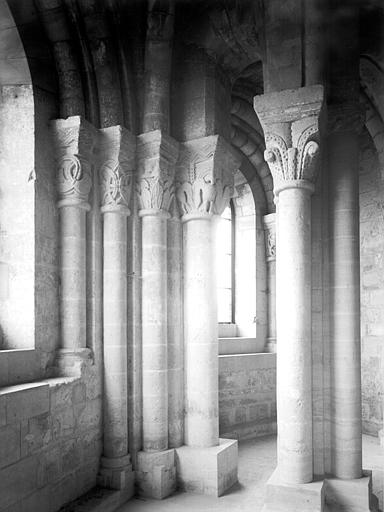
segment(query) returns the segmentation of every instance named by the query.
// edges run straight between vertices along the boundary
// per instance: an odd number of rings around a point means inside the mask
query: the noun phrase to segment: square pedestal
[[[176,490],[176,478],[175,455],[175,449],[158,452],[138,452],[137,457],[137,462],[136,481],[138,493],[142,496],[160,499],[166,498]]]
[[[220,496],[237,482],[238,452],[238,444],[236,440],[220,439],[218,446],[204,448],[184,446],[175,449],[176,453],[177,481],[180,488],[184,491],[217,496]]]
[[[131,465],[130,456],[126,456],[117,458],[112,458],[102,457],[99,473],[97,478],[97,482],[100,487],[122,491],[128,496],[127,499],[133,496],[134,492],[134,480],[135,475]]]
[[[304,484],[288,484],[281,481],[278,474],[276,469],[266,484],[266,500],[262,512],[324,512],[325,495],[324,490],[325,486],[323,480]]]
[[[358,479],[344,480],[333,478],[327,478],[325,491],[326,495],[326,508],[327,512],[373,512],[378,510],[376,497],[372,493],[372,480],[370,471],[363,471],[363,477]]]

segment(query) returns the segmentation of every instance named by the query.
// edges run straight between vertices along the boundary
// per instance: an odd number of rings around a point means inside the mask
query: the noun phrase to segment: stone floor
[[[265,484],[276,465],[276,438],[274,436],[260,438],[239,443],[239,483],[235,486],[225,495],[219,498],[182,493],[178,493],[162,501],[139,498],[135,498],[125,505],[119,508],[119,512],[235,512],[260,512],[262,508],[265,489]],[[383,510],[384,449],[379,446],[378,439],[368,436],[363,436],[363,462],[364,468],[373,470],[373,489],[380,501],[380,506]]]

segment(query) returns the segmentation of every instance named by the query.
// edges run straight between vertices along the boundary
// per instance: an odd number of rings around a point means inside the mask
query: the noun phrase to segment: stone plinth
[[[98,485],[109,489],[122,490],[126,491],[128,496],[127,499],[133,496],[134,492],[134,474],[130,460],[130,455],[116,458],[102,457],[101,460],[101,466],[97,479]]]
[[[176,462],[178,486],[185,491],[216,496],[220,496],[237,482],[238,448],[237,440],[219,439],[219,445],[208,448],[204,448],[185,446],[176,449]]]
[[[372,477],[370,471],[363,471],[363,477],[356,479],[351,479],[345,480],[333,478],[327,478],[325,482],[326,507],[327,512],[373,512],[378,510],[376,497],[372,493]]]
[[[262,512],[324,512],[325,495],[324,490],[325,486],[323,480],[304,484],[288,484],[281,480],[277,469],[272,475],[267,483],[266,490],[266,500]]]
[[[171,449],[163,451],[147,452],[142,451],[137,453],[137,462],[136,481],[139,495],[159,499],[165,498],[171,494],[176,490],[176,478],[175,455],[175,450]]]

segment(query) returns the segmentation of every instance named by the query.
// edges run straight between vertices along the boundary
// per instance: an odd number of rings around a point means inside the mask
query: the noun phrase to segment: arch
[[[0,325],[3,335],[1,349],[2,383],[11,385],[17,382],[26,382],[43,376],[58,343],[58,324],[57,223],[54,155],[50,142],[49,120],[57,116],[56,87],[53,64],[33,2],[28,0],[22,3],[12,0],[0,0],[0,69],[1,83],[0,106],[2,122],[0,128],[0,156],[2,173],[0,177],[0,260],[1,264]]]
[[[34,98],[31,75],[21,39],[13,17],[5,1],[0,0],[1,31],[0,40],[0,115],[1,119],[0,130],[0,164],[2,171],[0,179],[0,265],[2,277],[0,285],[0,325],[2,337],[1,349],[34,348],[34,235],[35,231],[34,214],[35,191],[33,179],[35,162],[34,153]]]

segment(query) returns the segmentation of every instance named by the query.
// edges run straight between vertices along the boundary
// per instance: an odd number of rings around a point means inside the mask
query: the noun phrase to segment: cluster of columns
[[[176,450],[178,450],[178,481],[185,488],[195,485],[197,491],[220,494],[237,479],[237,442],[219,440],[218,407],[218,344],[214,257],[215,220],[228,204],[233,185],[233,174],[240,164],[223,136],[214,135],[179,144],[162,130],[154,130],[135,137],[125,127],[117,126],[96,130],[79,116],[53,122],[58,158],[58,181],[61,239],[61,291],[62,349],[73,358],[88,352],[86,331],[86,213],[90,208],[88,202],[92,186],[100,191],[100,211],[103,223],[103,391],[104,439],[99,478],[100,485],[133,493],[134,475],[129,451],[128,382],[128,340],[127,318],[129,305],[127,298],[128,219],[133,188],[138,195],[142,235],[141,253],[142,331],[142,450],[137,453],[136,482],[141,493],[159,498],[169,495],[176,487]],[[201,472],[202,456],[211,470],[208,484]]]
[[[61,322],[61,346],[59,359],[66,372],[91,351],[87,348],[86,287],[87,266],[86,255],[86,212],[91,209],[88,202],[92,186],[101,191],[100,211],[103,217],[103,367],[103,396],[104,434],[103,453],[99,475],[99,483],[106,487],[125,490],[128,495],[133,495],[134,479],[128,445],[128,410],[127,309],[127,217],[131,214],[129,209],[135,165],[136,138],[124,127],[116,126],[97,131],[94,127],[79,116],[75,116],[53,122],[54,139],[56,144],[58,159],[57,165],[58,205],[60,212],[60,266],[61,288],[60,300]]]
[[[214,244],[215,220],[228,203],[232,189],[232,177],[239,164],[228,142],[216,135],[179,143],[159,129],[135,137],[120,125],[97,131],[79,116],[53,122],[57,155],[61,256],[61,357],[75,362],[88,354],[86,335],[86,214],[92,185],[99,187],[101,194],[100,210],[103,218],[103,280],[104,428],[104,447],[99,480],[102,485],[132,493],[134,479],[129,451],[128,422],[127,244],[127,225],[132,191],[136,183],[142,232],[142,375],[143,397],[142,449],[137,458],[137,482],[142,493],[161,499],[175,490],[177,476],[180,486],[206,492],[207,476],[201,476],[202,461],[214,470],[210,492],[220,494],[236,476],[236,445],[218,440],[218,341],[215,291]],[[321,85],[255,97],[255,108],[265,133],[266,147],[265,158],[273,175],[277,214],[264,216],[269,282],[269,349],[274,352],[277,337],[278,480],[286,485],[301,485],[313,481],[311,303],[311,196],[315,190],[319,147],[319,122],[323,98]],[[355,479],[362,476],[361,461],[360,337],[359,314],[359,264],[357,134],[362,120],[358,109],[350,107],[330,109],[328,131],[329,202],[331,401],[331,472],[336,478]],[[222,450],[227,451],[226,467],[219,468]],[[219,472],[224,473],[226,484],[220,484]],[[276,325],[273,317],[276,300]],[[176,308],[183,301],[184,310]]]

